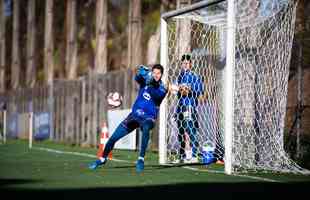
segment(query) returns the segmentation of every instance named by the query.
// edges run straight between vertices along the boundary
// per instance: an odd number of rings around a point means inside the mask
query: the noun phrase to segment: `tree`
[[[53,16],[54,16],[53,12],[54,0],[46,0],[45,15],[45,26],[44,45],[44,60],[45,82],[48,86],[49,85],[53,82],[54,72],[54,67],[53,54],[54,50],[53,25]]]
[[[130,67],[134,68],[142,62],[142,29],[141,8],[141,0],[132,0],[130,1],[129,2],[129,16],[128,21],[129,19],[128,30],[128,67]]]
[[[20,13],[19,9],[20,5],[20,1],[18,0],[14,0],[13,3],[13,31],[12,46],[13,44],[12,51],[12,61],[11,66],[12,64],[11,75],[11,85],[12,89],[16,89],[19,87],[20,81],[19,83],[20,73],[20,55],[19,36],[19,19]]]
[[[96,3],[96,41],[95,70],[96,73],[106,73],[107,71],[107,0],[98,0]]]
[[[5,79],[6,79],[5,74],[6,56],[5,57],[6,50],[5,40],[6,41],[5,35],[6,29],[6,21],[4,9],[4,1],[0,1],[0,93],[6,92],[5,91]]]
[[[66,52],[66,73],[67,79],[75,79],[77,75],[77,28],[76,15],[77,1],[75,0],[67,0],[66,20],[67,26],[67,31]]]
[[[155,33],[152,35],[150,37],[148,41],[147,48],[147,64],[155,64],[153,63],[157,62],[157,57],[160,47],[160,22],[158,22],[157,28]],[[165,0],[161,0],[160,13],[161,11],[161,13],[165,11],[167,7],[171,6],[170,5],[169,1]]]
[[[301,118],[303,103],[303,41],[306,28],[305,26],[306,24],[306,17],[305,13],[306,1],[304,0],[300,0],[297,7],[296,18],[296,27],[298,47],[298,55],[297,76],[297,111],[296,132],[297,130],[296,137],[296,155],[298,159],[302,156],[301,149],[301,133],[300,133],[302,126],[301,122]]]
[[[187,19],[180,19],[182,20],[178,20],[176,26],[177,32],[176,32],[178,40],[177,39],[178,43],[176,49],[178,52],[178,53],[179,59],[183,53],[189,53],[191,49],[191,32],[190,32],[188,27],[192,26],[191,25],[191,21]],[[177,0],[177,9],[179,9],[187,6],[191,4],[191,0]]]
[[[46,85],[49,85],[49,95],[48,104],[50,112],[50,124],[53,124],[54,116],[53,118],[54,102],[53,93],[54,65],[54,60],[53,56],[54,52],[54,47],[53,26],[53,19],[54,13],[53,15],[54,0],[46,0],[45,11],[45,24],[44,45],[44,69],[45,77],[44,75]],[[55,138],[54,133],[54,126],[50,126],[50,138],[53,139]]]
[[[157,60],[157,56],[160,46],[160,25],[158,25],[157,29],[155,33],[156,34],[151,35],[150,39],[148,40],[147,53],[147,64],[155,64]]]
[[[27,27],[27,62],[26,81],[26,86],[31,87],[35,86],[36,78],[36,59],[35,52],[36,36],[35,38],[36,33],[35,14],[35,7],[36,0],[28,0],[28,8]]]
[[[85,66],[87,70],[96,68],[95,67],[95,51],[93,48],[92,44],[94,32],[93,27],[93,23],[87,23],[87,21],[93,21],[96,16],[96,12],[95,14],[93,11],[97,5],[92,5],[94,4],[90,1],[84,4],[84,6],[83,10],[86,14],[85,15],[86,24],[85,25],[85,44],[84,42],[85,47],[86,48],[84,48],[87,55],[87,66]]]

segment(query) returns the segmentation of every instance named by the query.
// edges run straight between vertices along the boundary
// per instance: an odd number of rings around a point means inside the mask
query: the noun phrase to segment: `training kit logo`
[[[143,95],[144,98],[149,101],[151,98],[150,94],[146,92],[144,92]]]

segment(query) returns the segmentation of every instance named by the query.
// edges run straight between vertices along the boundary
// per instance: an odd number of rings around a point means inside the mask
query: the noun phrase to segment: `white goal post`
[[[165,68],[163,80],[166,84],[177,88],[174,92],[170,91],[160,108],[159,149],[159,164],[186,162],[204,162],[204,150],[209,144],[212,148],[215,159],[224,159],[226,173],[266,171],[305,173],[310,172],[300,167],[292,160],[288,156],[284,149],[284,124],[286,111],[288,76],[292,45],[294,34],[296,8],[297,2],[292,0],[207,0],[196,3],[184,8],[162,14],[161,19],[161,63]],[[192,63],[189,70],[182,64],[184,60]],[[187,93],[182,93],[183,86],[188,89]]]

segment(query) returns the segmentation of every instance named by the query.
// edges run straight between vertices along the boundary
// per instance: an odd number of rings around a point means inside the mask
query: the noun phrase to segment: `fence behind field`
[[[32,88],[26,88],[8,92],[4,94],[0,94],[0,102],[6,107],[7,113],[7,134],[9,138],[27,138],[29,126],[28,113],[32,112],[39,119],[49,120],[48,124],[50,129],[50,133],[49,138],[54,141],[85,146],[97,146],[101,126],[104,121],[107,121],[108,106],[106,100],[107,95],[111,92],[119,92],[123,97],[123,103],[119,109],[129,109],[136,97],[138,86],[134,80],[134,72],[130,69],[120,71],[115,71],[104,74],[98,74],[90,73],[86,76],[80,78],[76,80],[54,80],[53,85],[45,86],[40,86]],[[157,134],[153,134],[151,147],[153,150],[157,149]],[[154,129],[156,131],[158,127]]]

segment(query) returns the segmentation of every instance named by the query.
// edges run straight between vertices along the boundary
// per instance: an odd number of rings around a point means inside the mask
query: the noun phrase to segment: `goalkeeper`
[[[108,154],[111,152],[114,146],[117,141],[131,132],[136,129],[140,128],[142,132],[142,139],[141,146],[138,159],[136,163],[136,171],[141,173],[144,169],[144,158],[149,139],[149,132],[154,126],[155,121],[158,115],[160,105],[162,101],[166,95],[167,91],[163,84],[161,80],[164,70],[163,66],[159,64],[155,64],[150,71],[146,66],[140,65],[136,74],[135,79],[140,86],[136,100],[133,106],[130,114],[121,122],[112,135],[109,139],[104,149],[102,157],[89,165],[89,169],[95,169],[99,166],[104,165],[107,161]]]
[[[177,92],[178,102],[175,115],[177,123],[178,131],[178,140],[180,144],[179,154],[179,158],[176,162],[198,163],[198,147],[199,145],[197,136],[197,132],[199,128],[198,121],[198,111],[197,113],[198,100],[202,101],[203,97],[203,84],[200,77],[191,70],[192,64],[191,55],[185,54],[181,57],[182,67],[181,72],[177,78],[177,85],[173,85]],[[187,132],[189,136],[190,141],[190,145],[192,149],[192,156],[191,160],[186,160],[186,156],[185,151],[186,141],[185,132]]]

